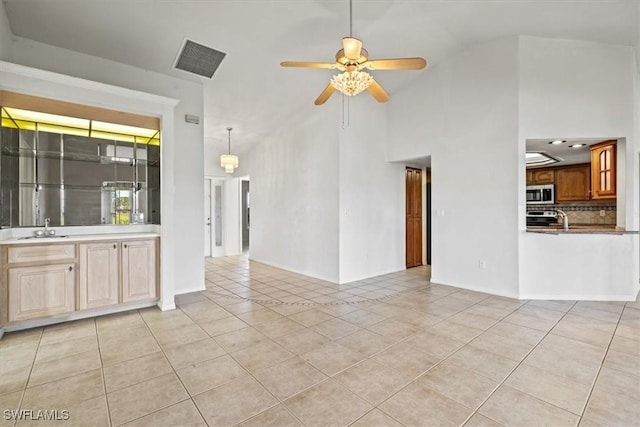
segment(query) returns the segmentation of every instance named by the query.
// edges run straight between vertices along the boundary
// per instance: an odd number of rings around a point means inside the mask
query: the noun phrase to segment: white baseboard
[[[452,283],[445,280],[441,280],[436,277],[434,279],[433,275],[430,282],[434,284],[449,286],[461,289],[484,293],[508,298],[516,299],[520,299],[518,295],[514,293],[508,293],[501,290],[489,289],[477,286],[471,286]]]
[[[402,265],[404,266],[394,267],[389,269],[381,270],[375,272],[364,276],[356,276],[343,280],[342,278],[338,284],[344,284],[367,279],[374,277],[380,276],[406,270],[406,266]]]
[[[256,262],[288,271],[304,275],[310,277],[329,282],[336,284],[339,282],[334,278],[330,278],[320,275],[312,274],[308,272],[295,269],[288,266],[283,266],[275,263],[269,262],[254,258],[250,255],[249,259]]]
[[[189,293],[202,291],[206,290],[206,285],[205,287],[204,282],[203,280],[203,285],[191,288],[186,289],[182,289],[178,292],[175,292],[174,295],[180,295]]]
[[[566,294],[544,294],[526,293],[520,295],[520,299],[533,300],[559,300],[582,301],[620,301],[631,302],[635,301],[635,296],[629,295],[620,295],[602,294],[588,295]]]

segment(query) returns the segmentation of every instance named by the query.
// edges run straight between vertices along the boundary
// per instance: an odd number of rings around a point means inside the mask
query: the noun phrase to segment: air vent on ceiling
[[[211,78],[226,55],[226,53],[221,52],[203,45],[199,44],[187,39],[184,43],[174,66],[177,69],[196,74],[204,77]]]

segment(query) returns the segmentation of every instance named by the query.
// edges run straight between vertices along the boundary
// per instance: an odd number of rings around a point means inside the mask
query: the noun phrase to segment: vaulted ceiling
[[[313,101],[325,86],[332,74],[331,70],[283,69],[278,64],[283,60],[306,60],[331,61],[349,30],[348,0],[4,0],[11,28],[14,35],[190,80],[202,82],[205,95],[205,143],[213,144],[223,150],[226,145],[226,126],[234,126],[232,139],[238,153],[242,153],[302,110],[314,110]],[[472,45],[496,38],[517,34],[631,45],[637,39],[639,2],[635,0],[455,0],[353,0],[353,36],[362,39],[372,58],[423,56],[432,68],[443,59]],[[196,77],[171,68],[185,37],[228,54],[212,79]],[[393,97],[394,92],[429,73],[428,69],[420,71],[372,72]]]

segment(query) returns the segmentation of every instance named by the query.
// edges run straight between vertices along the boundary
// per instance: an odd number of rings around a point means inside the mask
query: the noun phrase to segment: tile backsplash
[[[576,203],[541,205],[528,205],[526,210],[555,210],[560,209],[567,213],[570,224],[616,225],[616,205],[614,201],[613,203],[597,203],[599,204],[590,203],[586,204]],[[601,216],[601,211],[604,211],[605,216]]]

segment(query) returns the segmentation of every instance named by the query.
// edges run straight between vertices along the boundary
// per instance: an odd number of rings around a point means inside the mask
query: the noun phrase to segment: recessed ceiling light
[[[565,140],[552,140],[554,141],[550,141],[549,144],[555,145],[562,144],[566,142]]]
[[[569,148],[580,148],[585,146],[587,144],[572,144],[574,145],[570,145]]]

